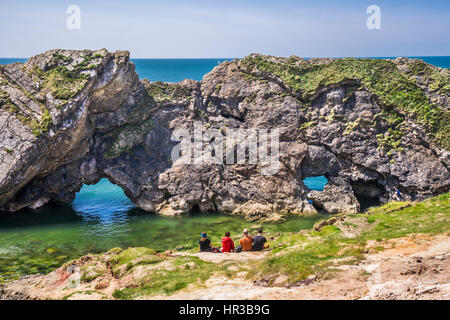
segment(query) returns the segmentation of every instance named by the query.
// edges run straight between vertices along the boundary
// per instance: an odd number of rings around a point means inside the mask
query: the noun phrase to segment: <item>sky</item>
[[[130,0],[126,1],[84,0],[56,1],[0,0],[0,57],[28,57],[54,48],[77,49],[87,49],[130,50],[132,58],[199,58],[218,57],[227,58],[242,57],[254,52],[279,56],[289,56],[293,54],[303,57],[339,57],[415,56],[450,55],[450,0],[417,0],[358,0],[326,1],[260,0],[197,1],[181,0],[148,1]],[[369,5],[379,5],[381,16],[381,29],[368,30],[366,23],[370,15],[366,11]],[[69,29],[66,23],[70,15],[66,11],[71,4],[80,7],[80,29]]]

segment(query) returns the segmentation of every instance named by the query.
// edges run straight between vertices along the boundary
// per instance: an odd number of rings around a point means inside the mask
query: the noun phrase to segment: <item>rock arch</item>
[[[70,202],[84,183],[92,184],[104,177],[121,187],[129,198],[141,209],[170,215],[189,213],[196,205],[202,211],[218,211],[244,215],[250,219],[273,218],[285,213],[316,212],[306,199],[312,199],[328,212],[355,212],[361,209],[357,194],[364,194],[363,188],[376,186],[381,203],[388,201],[393,197],[392,187],[400,187],[406,199],[421,198],[449,190],[449,152],[435,143],[423,127],[396,111],[402,121],[401,148],[384,150],[385,143],[391,143],[388,133],[393,121],[377,96],[361,84],[361,80],[344,81],[317,88],[316,92],[308,97],[276,71],[289,63],[296,69],[307,63],[319,66],[335,63],[334,59],[305,61],[256,55],[220,64],[200,82],[188,80],[176,84],[139,80],[127,52],[108,53],[105,49],[96,51],[52,50],[32,58],[24,64],[8,65],[0,69],[2,100],[0,112],[0,161],[0,210],[13,211],[25,207],[38,207],[50,201]],[[226,131],[233,128],[247,128],[280,129],[280,168],[276,175],[260,175],[260,164],[210,164],[188,165],[171,162],[171,149],[178,142],[171,140],[172,132],[179,127],[193,131],[194,121],[202,121],[206,126]],[[324,175],[330,180],[323,192],[309,191],[301,182],[303,176]],[[71,79],[50,85],[50,74],[64,70],[60,77],[71,73]],[[432,94],[440,107],[446,103],[444,94],[420,89],[426,97]],[[392,68],[413,61],[390,61]],[[259,69],[272,64],[272,71]],[[258,61],[267,61],[261,67]]]

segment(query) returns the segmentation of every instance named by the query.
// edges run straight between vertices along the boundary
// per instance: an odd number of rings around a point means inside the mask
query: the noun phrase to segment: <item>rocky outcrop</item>
[[[39,207],[50,201],[71,202],[83,183],[93,184],[103,177],[122,187],[128,197],[141,209],[169,215],[188,213],[193,210],[226,212],[243,215],[250,219],[270,218],[276,214],[313,212],[320,210],[331,212],[355,212],[359,210],[361,197],[373,197],[384,203],[394,197],[393,187],[399,188],[405,200],[419,199],[449,190],[450,183],[448,142],[449,70],[434,67],[417,60],[321,59],[280,58],[258,55],[223,63],[216,67],[200,82],[188,80],[178,83],[151,82],[138,79],[127,52],[52,50],[32,58],[24,64],[17,63],[0,67],[0,208],[4,211],[14,211],[26,207]],[[265,163],[206,163],[199,160],[211,157],[211,152],[200,155],[192,165],[172,160],[172,149],[180,142],[171,136],[178,128],[193,133],[197,121],[201,121],[203,133],[213,127],[225,135],[235,129],[279,129],[279,165],[274,175],[262,174]],[[305,177],[325,175],[330,181],[323,192],[312,192],[301,182]],[[204,147],[213,140],[205,135],[202,143]]]
[[[341,178],[333,177],[324,188],[324,191],[312,191],[308,194],[308,198],[312,200],[316,207],[320,208],[326,212],[335,214],[340,213],[355,213],[360,211],[360,205],[354,194],[352,188],[346,181]]]

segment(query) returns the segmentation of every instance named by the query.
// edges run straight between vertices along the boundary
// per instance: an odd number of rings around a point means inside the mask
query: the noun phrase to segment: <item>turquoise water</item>
[[[187,79],[202,80],[203,76],[210,71],[221,62],[232,60],[233,59],[216,58],[212,59],[132,59],[136,66],[136,70],[141,80],[142,79],[146,78],[152,81],[178,82]]]
[[[328,181],[326,177],[322,176],[318,176],[316,177],[309,177],[302,180],[305,185],[310,189],[312,190],[323,191],[324,188]]]
[[[200,214],[179,218],[169,218],[150,214],[135,207],[125,195],[122,190],[104,178],[94,186],[83,186],[72,204],[49,204],[37,210],[24,210],[14,213],[0,213],[0,282],[15,279],[22,275],[37,273],[46,273],[59,266],[64,262],[88,253],[100,253],[115,247],[146,246],[161,250],[177,248],[195,248],[199,234],[204,231],[208,233],[213,242],[218,242],[225,231],[231,231],[235,237],[244,228],[252,228],[253,224],[237,217],[215,214],[204,215]],[[140,78],[147,78],[152,81],[162,81],[177,82],[186,78],[199,80],[220,62],[230,59],[131,59],[136,65],[136,70]],[[318,214],[310,217],[289,217],[285,222],[276,224],[263,224],[266,232],[289,232],[312,227],[322,216]],[[327,181],[324,177],[305,178],[305,184],[312,190],[322,190]],[[425,61],[441,67],[450,67],[450,57],[420,57]],[[0,64],[26,61],[26,59],[0,58]]]
[[[28,60],[25,58],[0,58],[0,65],[2,65],[18,62],[25,62]]]
[[[151,81],[159,81],[176,82],[181,81],[187,78],[190,79],[199,80],[215,66],[220,62],[233,59],[229,58],[213,58],[211,59],[130,59],[135,63],[137,73],[141,79],[147,78]],[[421,59],[426,62],[441,68],[450,68],[450,56],[413,56],[409,58],[416,58]],[[17,62],[25,62],[27,58],[0,58],[0,64],[7,64]],[[375,57],[381,59],[394,59],[397,57]]]
[[[185,217],[164,217],[148,213],[142,210],[135,208],[120,188],[103,179],[93,186],[84,186],[71,205],[57,204],[47,205],[37,210],[22,210],[16,213],[0,214],[0,282],[13,280],[23,275],[49,272],[67,261],[89,253],[102,253],[114,247],[146,246],[158,250],[196,248],[200,232],[206,232],[217,246],[225,231],[230,231],[234,238],[238,237],[244,228],[253,229],[259,225],[236,216],[230,216],[219,214],[198,214]],[[307,217],[291,216],[281,223],[262,223],[265,232],[290,232],[312,227],[322,216],[318,214]]]

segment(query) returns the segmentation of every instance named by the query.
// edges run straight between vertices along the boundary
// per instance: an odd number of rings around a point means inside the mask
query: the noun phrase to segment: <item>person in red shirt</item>
[[[225,232],[225,237],[222,238],[222,252],[234,252],[234,248],[235,249],[233,240],[230,237],[230,232]]]

